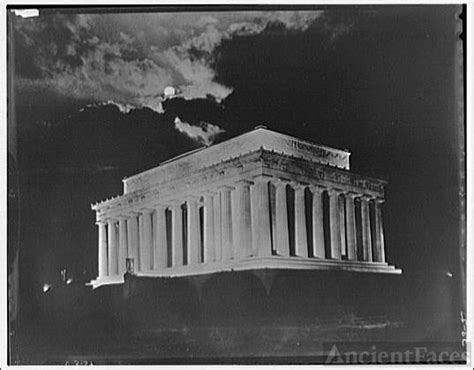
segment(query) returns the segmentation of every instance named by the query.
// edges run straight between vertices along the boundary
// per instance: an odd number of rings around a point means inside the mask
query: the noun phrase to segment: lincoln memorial
[[[259,125],[252,131],[212,146],[198,149],[168,160],[156,167],[123,180],[123,194],[92,205],[98,229],[98,277],[90,283],[93,287],[124,283],[124,274],[128,272],[139,277],[177,277],[208,274],[227,271],[258,270],[333,270],[372,273],[400,274],[401,270],[387,263],[385,255],[383,213],[385,181],[356,174],[350,171],[350,152],[317,144],[272,131]]]

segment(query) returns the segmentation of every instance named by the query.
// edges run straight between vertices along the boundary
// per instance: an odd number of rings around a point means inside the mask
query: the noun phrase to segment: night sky
[[[40,9],[40,17],[24,18],[9,14],[11,24],[9,72],[13,77],[10,111],[17,134],[17,162],[20,185],[20,261],[21,293],[26,305],[34,309],[44,283],[55,284],[60,281],[60,269],[65,268],[75,280],[89,281],[97,276],[97,232],[90,204],[122,193],[121,179],[158,165],[162,161],[183,152],[244,133],[259,125],[321,144],[351,150],[351,171],[388,181],[384,213],[387,261],[404,270],[407,299],[422,297],[425,291],[439,293],[440,306],[458,300],[460,277],[460,163],[459,131],[455,109],[455,31],[457,6],[348,6],[302,9],[227,9],[220,11],[198,8],[172,13],[169,8],[118,11],[111,8],[101,13],[93,9]],[[168,85],[178,92],[171,99],[162,93]]]

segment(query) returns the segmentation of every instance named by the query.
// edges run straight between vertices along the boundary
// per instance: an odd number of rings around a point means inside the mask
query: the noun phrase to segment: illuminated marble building
[[[269,130],[260,125],[255,130],[212,146],[195,150],[166,161],[156,167],[123,180],[123,195],[94,204],[98,229],[98,278],[90,283],[95,287],[102,285],[123,283],[125,271],[144,277],[174,277],[211,274],[216,272],[269,269],[314,270],[345,270],[357,272],[390,273],[401,273],[400,269],[388,264],[385,257],[384,233],[382,215],[385,181],[355,174],[350,171],[350,152],[319,145]]]

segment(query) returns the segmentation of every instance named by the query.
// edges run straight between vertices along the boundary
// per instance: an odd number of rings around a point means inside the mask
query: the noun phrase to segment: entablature
[[[117,218],[121,214],[132,212],[139,212],[141,208],[148,207],[164,203],[178,196],[183,199],[187,196],[203,193],[223,185],[228,185],[242,179],[250,180],[256,176],[263,174],[275,179],[284,178],[294,183],[318,185],[328,189],[334,189],[368,195],[373,198],[384,198],[385,181],[360,175],[344,170],[283,153],[262,149],[261,149],[202,168],[194,173],[170,180],[166,179],[148,188],[119,196],[91,206],[97,213],[97,220],[109,217]]]

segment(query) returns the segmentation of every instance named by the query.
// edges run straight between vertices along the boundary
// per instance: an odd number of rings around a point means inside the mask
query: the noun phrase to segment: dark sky
[[[249,130],[258,124],[318,143],[352,150],[351,171],[387,180],[385,212],[386,255],[390,262],[403,270],[415,285],[407,284],[407,290],[441,289],[447,272],[452,272],[455,285],[459,284],[459,173],[459,145],[455,109],[455,6],[348,6],[298,11],[261,9],[249,11],[195,12],[100,13],[75,14],[79,9],[63,11],[40,10],[40,17],[22,19],[11,14],[9,71],[14,81],[11,107],[14,111],[20,181],[20,236],[22,292],[37,295],[44,283],[58,282],[60,269],[66,267],[77,280],[96,277],[97,243],[95,217],[89,204],[122,193],[122,178],[158,165],[163,160],[205,144],[221,141]],[[163,98],[164,87],[173,86],[179,93],[172,99]]]

